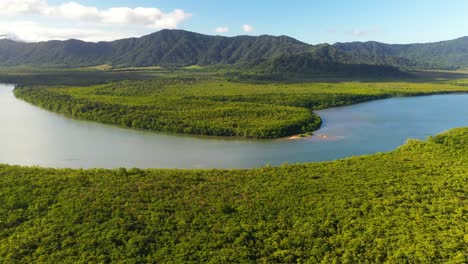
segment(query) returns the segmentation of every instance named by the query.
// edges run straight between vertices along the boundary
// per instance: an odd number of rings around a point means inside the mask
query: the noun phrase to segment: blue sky
[[[54,39],[79,38],[93,41],[145,35],[163,28],[178,28],[208,34],[231,36],[243,34],[256,35],[266,34],[277,35],[288,35],[310,44],[373,40],[390,43],[402,43],[429,42],[452,39],[468,35],[468,0],[447,0],[443,1],[429,0],[394,0],[390,1],[352,0],[330,0],[326,1],[304,0],[275,1],[257,0],[218,1],[210,0],[134,0],[112,1],[74,0],[75,5],[67,5],[72,1],[64,0],[0,0],[0,34],[13,36],[29,41]],[[116,7],[126,7],[128,16],[123,20],[121,12],[109,11]],[[18,7],[26,3],[28,8],[19,10]],[[139,6],[147,9],[138,11]]]

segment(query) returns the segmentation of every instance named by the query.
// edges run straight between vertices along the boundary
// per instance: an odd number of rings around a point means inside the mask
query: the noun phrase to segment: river
[[[387,99],[317,111],[324,121],[322,128],[313,137],[296,140],[258,140],[218,138],[182,135],[173,135],[155,132],[134,130],[73,119],[34,106],[16,98],[12,92],[14,86],[1,84],[0,89],[0,163],[20,165],[36,165],[45,167],[98,168],[138,167],[143,168],[248,168],[289,163],[332,160],[345,157],[393,150],[404,143],[408,138],[424,139],[454,127],[468,126],[468,94],[438,95]]]

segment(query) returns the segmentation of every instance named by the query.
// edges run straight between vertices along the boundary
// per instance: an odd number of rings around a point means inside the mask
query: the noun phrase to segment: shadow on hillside
[[[179,69],[167,69],[165,70],[137,72],[133,71],[88,71],[68,69],[61,70],[53,69],[43,69],[39,68],[34,70],[29,69],[23,70],[18,70],[0,69],[0,83],[9,83],[27,85],[65,85],[82,86],[106,83],[116,81],[153,79],[162,77],[183,78],[191,77],[198,78],[202,76],[208,77],[209,76],[226,79],[233,82],[248,83],[297,83],[314,82],[329,83],[352,82],[372,83],[377,82],[402,82],[425,83],[441,83],[458,79],[468,78],[468,70],[450,71],[432,71],[426,70],[401,72],[399,71],[386,73],[378,72],[363,75],[362,72],[355,74],[351,73],[341,74],[334,73],[301,75],[297,74],[272,75],[244,74],[235,69],[227,69],[223,71],[216,69],[210,69],[194,71]]]
[[[252,83],[271,83],[275,82],[294,83],[303,83],[307,82],[328,83],[355,82],[369,83],[382,82],[399,82],[422,83],[441,83],[458,79],[468,78],[468,70],[462,71],[447,71],[413,70],[414,71],[401,72],[397,74],[363,75],[355,74],[326,74],[308,75],[282,76],[269,76],[253,75],[245,76],[242,78],[231,79],[230,81]]]
[[[155,76],[146,74],[121,73],[115,72],[94,71],[90,72],[82,71],[52,71],[50,72],[36,72],[26,73],[16,72],[10,73],[0,72],[0,83],[6,83],[24,85],[38,85],[59,86],[63,85],[78,86],[83,86],[107,83],[116,81],[131,80],[139,80],[152,78],[156,78]]]

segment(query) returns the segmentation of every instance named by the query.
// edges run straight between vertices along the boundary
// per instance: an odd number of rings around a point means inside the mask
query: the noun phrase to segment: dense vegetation
[[[86,170],[30,168],[0,164],[0,263],[112,263],[377,263],[468,263],[468,166],[468,127],[437,135],[426,142],[412,140],[394,152],[327,162],[243,170],[178,170],[102,169]],[[141,38],[95,43],[88,43],[76,40],[27,43],[0,40],[0,65],[49,65],[69,67],[94,66],[77,69],[49,69],[13,68],[0,70],[0,81],[18,84],[14,95],[31,103],[72,117],[130,127],[191,134],[274,138],[311,131],[320,126],[321,120],[313,110],[390,97],[468,91],[468,79],[446,80],[446,72],[439,72],[435,80],[411,79],[396,68],[455,68],[468,66],[466,38],[441,43],[406,45],[390,45],[372,42],[312,46],[284,36],[234,37],[209,36],[183,31],[164,30]],[[397,77],[405,81],[355,81],[359,75],[383,78]],[[328,78],[329,73],[334,79],[319,83],[320,77]]]
[[[68,86],[50,87],[30,85],[20,86],[14,91],[16,96],[27,101],[53,111],[77,118],[119,125],[129,127],[171,132],[207,135],[265,138],[276,138],[313,131],[320,126],[322,120],[311,111],[330,107],[346,105],[382,98],[449,92],[468,91],[466,86],[442,83],[434,84],[401,82],[363,83],[350,82],[344,83],[255,83],[232,82],[221,78],[208,77],[162,78],[147,80],[115,82],[84,87],[72,87]]]
[[[448,69],[459,68],[468,68],[468,37],[464,37],[453,40],[422,44],[388,44],[371,41],[367,42],[337,43],[333,45],[350,56],[352,60],[370,64],[382,64],[410,68],[418,67],[421,68],[444,68]]]
[[[251,137],[262,138],[275,138],[312,131],[318,128],[321,123],[320,118],[307,109],[296,107],[250,102],[223,102],[200,98],[190,98],[183,94],[169,91],[165,88],[177,85],[188,88],[198,81],[187,79],[158,79],[154,80],[133,82],[128,81],[88,87],[84,88],[56,88],[20,87],[15,90],[15,96],[54,111],[78,118],[120,125],[129,127],[171,132],[207,135]]]
[[[124,39],[110,42],[89,43],[77,40],[42,42],[38,43],[20,43],[9,40],[0,40],[0,66],[31,65],[48,66],[52,65],[71,67],[110,64],[116,67],[126,67],[162,65],[167,67],[174,66],[224,64],[234,64],[261,58],[270,58],[282,54],[308,51],[312,46],[285,36],[275,37],[266,35],[257,37],[245,36],[231,37],[209,36],[181,30],[164,30],[139,38]]]
[[[0,263],[87,263],[91,262],[152,263],[394,263],[466,263],[468,259],[468,166],[468,127],[439,135],[426,142],[412,140],[394,152],[328,162],[246,170],[146,170],[132,169],[102,170],[43,169],[0,165]]]
[[[361,76],[376,77],[380,76],[393,77],[397,77],[406,74],[398,69],[398,68],[391,66],[364,64],[353,64],[346,62],[342,62],[332,57],[327,56],[325,57],[318,55],[312,51],[307,53],[302,53],[282,55],[273,59],[263,62],[253,66],[253,74],[252,79],[257,79],[262,78],[267,81],[270,75],[270,79],[282,80],[293,79],[297,79],[297,77],[319,76],[328,74],[346,76]]]
[[[276,58],[285,56],[301,54],[302,59],[313,60],[313,66],[306,71],[316,73],[328,73],[331,69],[347,72],[354,71],[367,72],[361,69],[373,64],[372,70],[382,72],[390,69],[388,67],[380,68],[383,64],[403,68],[453,68],[468,67],[468,37],[443,42],[423,44],[395,45],[374,42],[358,43],[337,43],[333,45],[324,44],[314,46],[286,36],[241,36],[233,37],[211,36],[180,30],[163,30],[140,38],[125,39],[109,42],[90,43],[78,40],[56,41],[33,43],[16,42],[8,39],[0,40],[0,66],[13,66],[24,65],[69,67],[107,65],[113,68],[154,66],[175,67],[194,65],[237,65],[241,67],[256,65],[260,67],[267,61],[274,66]],[[291,65],[295,62],[302,62],[296,57],[287,59],[292,68],[303,68],[304,64]],[[332,66],[339,63],[340,67]]]

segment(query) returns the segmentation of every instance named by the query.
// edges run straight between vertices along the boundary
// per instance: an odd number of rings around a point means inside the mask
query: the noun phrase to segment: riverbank
[[[15,93],[19,98],[53,111],[61,113],[71,117],[134,128],[177,133],[266,139],[286,137],[317,130],[321,123],[320,117],[314,114],[316,110],[393,97],[462,92],[468,91],[468,87],[461,82],[452,81],[432,83],[402,82],[360,83],[356,82],[332,83],[245,83],[231,82],[222,78],[185,76],[176,78],[167,77],[150,80],[128,81],[82,87],[64,86],[59,87],[26,85],[18,88]]]
[[[335,136],[331,136],[324,134],[319,134],[321,133],[316,134],[309,132],[310,133],[301,134],[283,138],[283,139],[290,140],[310,139],[327,140],[338,140],[343,138]]]
[[[466,257],[463,236],[466,222],[460,209],[468,204],[463,189],[468,172],[466,165],[468,161],[468,128],[453,130],[434,137],[428,141],[411,141],[392,152],[321,163],[313,163],[246,170],[172,170],[142,169],[90,170],[53,169],[0,165],[0,211],[6,214],[0,232],[0,259],[5,262],[144,262],[149,259],[159,262],[263,262],[284,263],[304,261],[317,262],[400,262],[410,259],[416,262],[463,262]]]
[[[287,162],[292,164],[314,161],[322,161],[392,150],[402,144],[408,137],[424,139],[428,136],[453,127],[466,125],[466,95],[443,95],[386,99],[343,107],[316,111],[326,122],[314,135],[326,135],[327,139],[313,137],[302,140],[264,140],[183,135],[122,128],[115,126],[77,120],[39,108],[14,97],[10,88],[0,88],[0,121],[6,129],[0,130],[0,162],[13,164],[65,168],[117,168],[122,167],[157,168],[255,168],[268,164],[277,166]],[[22,138],[13,142],[11,138]]]

